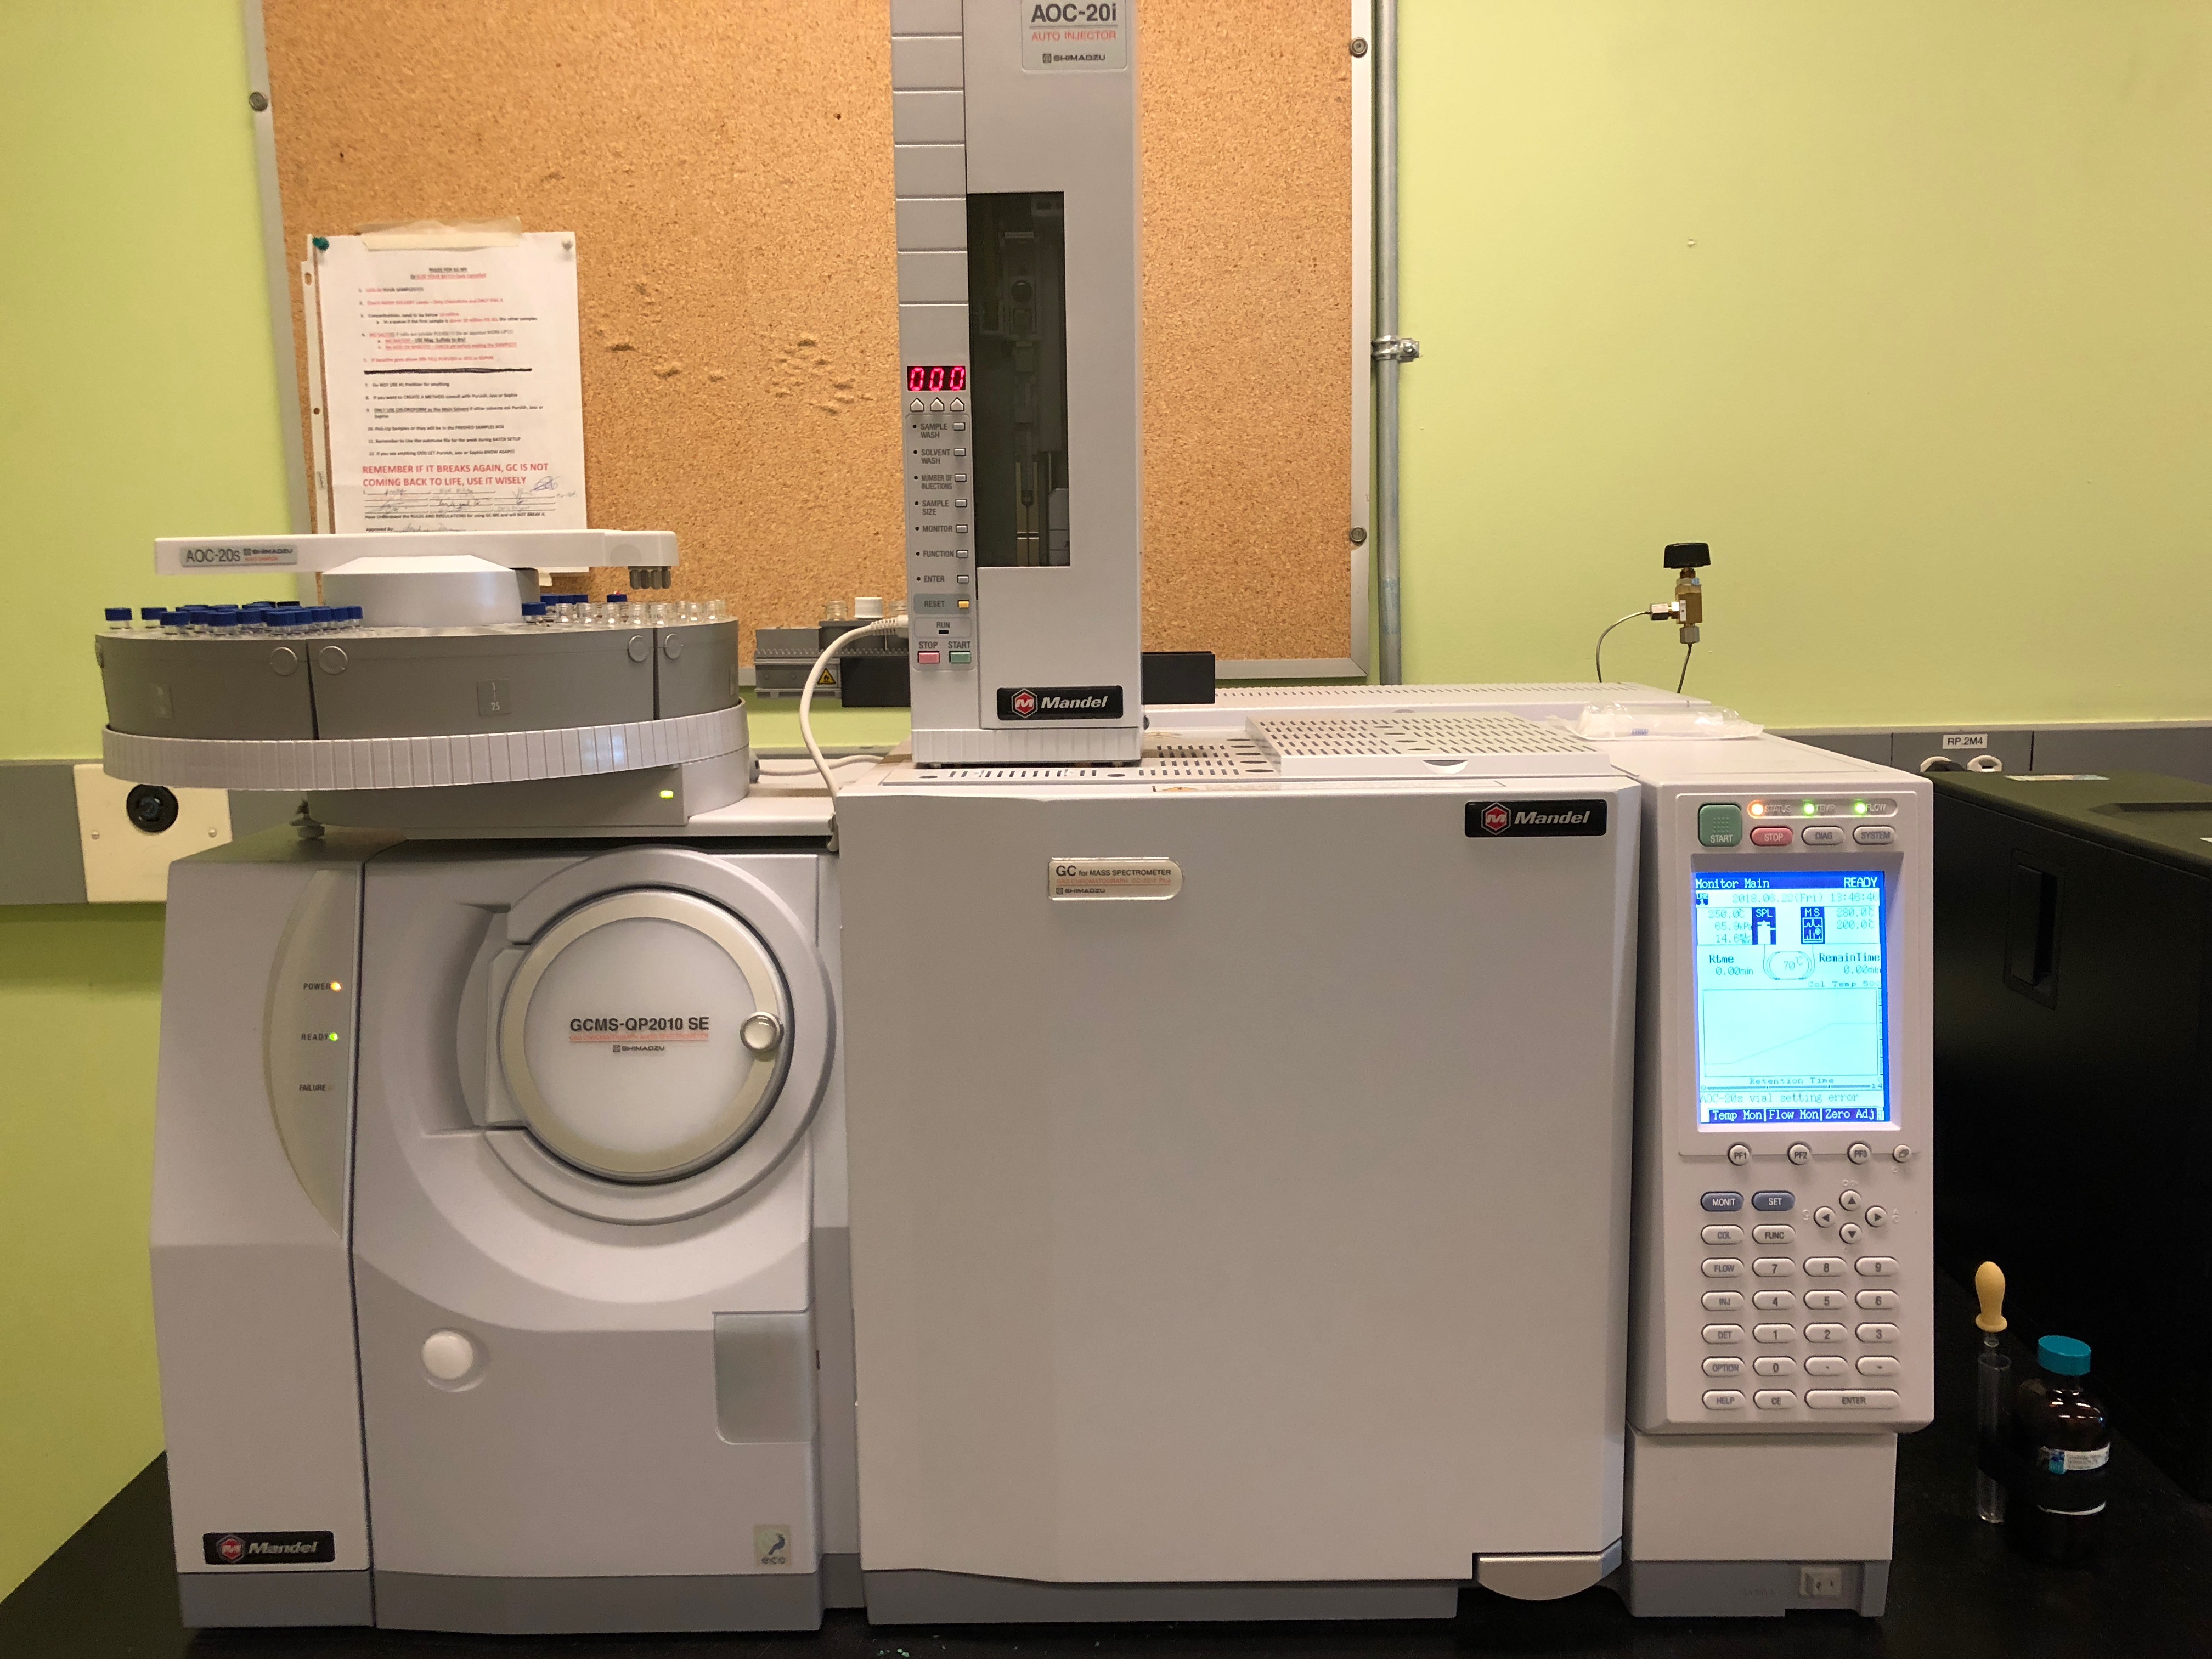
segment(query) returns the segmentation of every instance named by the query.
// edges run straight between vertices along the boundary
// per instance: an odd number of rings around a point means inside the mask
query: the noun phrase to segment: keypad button
[[[1845,1328],[1840,1323],[1815,1323],[1806,1326],[1806,1337],[1808,1341],[1826,1343],[1841,1342],[1844,1337]]]
[[[1751,839],[1754,845],[1764,847],[1786,846],[1790,843],[1792,834],[1790,827],[1783,825],[1763,825],[1753,829],[1751,833]]]
[[[1728,1148],[1727,1158],[1731,1164],[1740,1167],[1747,1165],[1752,1158],[1751,1150],[1747,1145],[1737,1142]]]
[[[1830,1278],[1842,1275],[1845,1269],[1845,1263],[1841,1257],[1814,1257],[1807,1259],[1803,1265],[1808,1276],[1818,1278]]]
[[[1762,1278],[1781,1278],[1795,1276],[1796,1262],[1792,1258],[1757,1258],[1753,1264],[1753,1274]]]
[[[1837,1204],[1844,1211],[1855,1213],[1862,1208],[1863,1202],[1863,1195],[1856,1189],[1847,1188],[1839,1194]]]
[[[1869,1206],[1863,1214],[1868,1225],[1878,1228],[1886,1225],[1890,1213],[1881,1206]]]
[[[1701,1298],[1703,1306],[1706,1310],[1715,1312],[1732,1312],[1740,1310],[1743,1304],[1742,1292],[1729,1291],[1706,1291]]]
[[[1753,1298],[1754,1306],[1763,1311],[1786,1311],[1794,1309],[1797,1301],[1796,1294],[1789,1291],[1763,1290],[1755,1293]]]
[[[1723,1323],[1705,1325],[1703,1334],[1705,1340],[1711,1345],[1718,1346],[1739,1343],[1743,1340],[1743,1331],[1740,1325]]]
[[[1741,1211],[1744,1204],[1744,1195],[1739,1192],[1705,1192],[1700,1200],[1704,1210],[1712,1212],[1730,1212]]]
[[[1845,1223],[1838,1230],[1838,1237],[1844,1244],[1856,1244],[1863,1237],[1863,1229],[1856,1223]]]
[[[1823,1206],[1814,1211],[1814,1219],[1817,1226],[1825,1229],[1834,1226],[1837,1220],[1837,1213],[1833,1208]]]
[[[1892,1156],[1894,1161],[1901,1164],[1909,1162],[1914,1155],[1914,1149],[1905,1144],[1899,1144],[1893,1148]]]
[[[1844,839],[1844,831],[1838,825],[1805,825],[1801,831],[1801,838],[1807,846],[1823,847],[1841,845]]]
[[[1797,1371],[1796,1361],[1790,1356],[1766,1355],[1758,1357],[1753,1363],[1753,1369],[1759,1376],[1769,1377],[1793,1376]]]
[[[1707,1245],[1720,1246],[1730,1246],[1742,1243],[1744,1237],[1743,1230],[1739,1226],[1722,1224],[1705,1226],[1701,1233],[1702,1241]]]
[[[1794,1228],[1789,1224],[1770,1224],[1753,1228],[1753,1237],[1755,1243],[1765,1244],[1786,1244],[1794,1241]]]
[[[1744,1363],[1740,1357],[1715,1356],[1706,1358],[1703,1363],[1703,1370],[1706,1376],[1717,1378],[1738,1378],[1744,1374]]]
[[[963,411],[966,407],[964,400],[957,398],[951,400],[950,408],[954,411]]]
[[[1843,1308],[1845,1299],[1844,1292],[1832,1289],[1808,1291],[1803,1298],[1807,1309],[1817,1311],[1826,1311]]]
[[[1812,1154],[1809,1146],[1802,1142],[1791,1144],[1785,1155],[1792,1164],[1802,1166],[1809,1163]]]
[[[1762,1324],[1756,1327],[1754,1332],[1755,1340],[1761,1344],[1777,1344],[1794,1342],[1796,1339],[1796,1327],[1785,1324]]]
[[[1725,1258],[1706,1258],[1701,1267],[1705,1276],[1711,1279],[1738,1278],[1743,1275],[1744,1263],[1739,1259]]]
[[[1896,1324],[1885,1322],[1863,1322],[1856,1326],[1856,1335],[1860,1341],[1872,1343],[1893,1344],[1899,1340],[1900,1328]]]
[[[1720,1410],[1740,1408],[1745,1401],[1741,1392],[1731,1389],[1706,1390],[1702,1398],[1707,1409]]]
[[[1754,1211],[1771,1212],[1788,1212],[1795,1207],[1794,1194],[1787,1191],[1770,1190],[1753,1193],[1750,1204]]]
[[[1895,1258],[1885,1256],[1866,1256],[1858,1258],[1856,1266],[1858,1275],[1867,1278],[1893,1278],[1898,1274],[1899,1264]]]
[[[1842,1356],[1825,1355],[1808,1358],[1804,1362],[1804,1369],[1807,1374],[1820,1376],[1833,1376],[1844,1375],[1848,1368]]]
[[[1765,1410],[1780,1410],[1791,1408],[1795,1403],[1795,1394],[1787,1390],[1761,1390],[1755,1395],[1755,1403],[1759,1408]]]
[[[1894,1356],[1879,1355],[1863,1355],[1856,1360],[1856,1369],[1860,1375],[1869,1376],[1889,1377],[1899,1375],[1900,1369],[1899,1362]]]
[[[1869,1311],[1890,1311],[1898,1309],[1900,1304],[1899,1293],[1892,1290],[1866,1289],[1857,1291],[1855,1298],[1857,1307]],[[1839,1297],[1836,1305],[1841,1305]]]
[[[1895,833],[1893,828],[1887,825],[1863,824],[1854,827],[1853,835],[1854,842],[1863,845],[1887,845],[1893,842]]]
[[[1859,1142],[1851,1145],[1847,1150],[1846,1157],[1855,1164],[1865,1164],[1870,1160],[1872,1154],[1871,1148],[1866,1143]]]
[[[919,412],[925,410],[926,404],[924,400],[917,398],[910,400],[909,406],[910,411]]]
[[[1855,1390],[1811,1390],[1806,1396],[1808,1407],[1816,1409],[1886,1411],[1897,1409],[1900,1397],[1896,1391],[1885,1389],[1858,1389]]]

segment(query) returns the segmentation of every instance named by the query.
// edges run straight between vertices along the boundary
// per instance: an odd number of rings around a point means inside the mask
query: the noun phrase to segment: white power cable
[[[815,690],[825,668],[849,645],[872,635],[908,630],[908,618],[902,615],[878,619],[840,635],[822,651],[809,672],[799,707],[799,721],[801,737],[817,769],[820,772],[830,796],[834,799],[839,792],[837,783],[831,766],[814,737],[811,726],[811,707]]]

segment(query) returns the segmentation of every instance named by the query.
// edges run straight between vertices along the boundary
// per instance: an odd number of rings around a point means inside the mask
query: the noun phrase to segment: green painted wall
[[[0,9],[0,536],[10,612],[0,624],[0,750],[15,757],[96,756],[102,714],[88,635],[105,603],[180,603],[182,584],[149,575],[155,534],[283,526],[286,505],[236,0],[9,0]],[[0,911],[0,1587],[9,1590],[161,1449],[145,1249],[161,921],[158,906]],[[230,580],[197,590],[289,596],[289,585]]]
[[[1773,726],[2212,716],[2203,646],[2212,597],[2212,11],[2191,0],[1402,0],[1403,331],[1424,343],[1406,384],[1404,593],[1409,680],[1581,678],[1602,624],[1666,593],[1657,556],[1668,540],[1710,540],[1709,623],[1689,685]],[[1670,632],[1639,621],[1615,634],[1608,671],[1671,684],[1681,653]]]

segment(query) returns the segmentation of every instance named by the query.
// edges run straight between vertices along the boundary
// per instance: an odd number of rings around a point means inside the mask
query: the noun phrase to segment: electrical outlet
[[[185,788],[158,791],[109,777],[98,763],[85,763],[73,768],[86,896],[89,902],[160,902],[166,899],[168,866],[177,859],[228,842],[232,837],[228,797],[224,790]]]
[[[1838,1599],[1844,1595],[1844,1570],[1837,1565],[1803,1565],[1799,1570],[1799,1597],[1805,1600]]]

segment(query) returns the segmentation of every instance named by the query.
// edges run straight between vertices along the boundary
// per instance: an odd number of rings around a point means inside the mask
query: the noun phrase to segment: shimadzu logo
[[[1122,688],[1117,685],[998,688],[996,696],[999,718],[1004,720],[1119,720],[1123,709]]]
[[[1518,836],[1603,836],[1607,832],[1607,802],[1601,799],[1527,800],[1467,804],[1465,811],[1465,834],[1473,839]]]
[[[335,1559],[334,1534],[327,1531],[313,1532],[288,1532],[209,1533],[204,1534],[204,1559],[210,1565],[234,1565],[273,1563],[290,1564],[302,1562],[329,1563]]]

